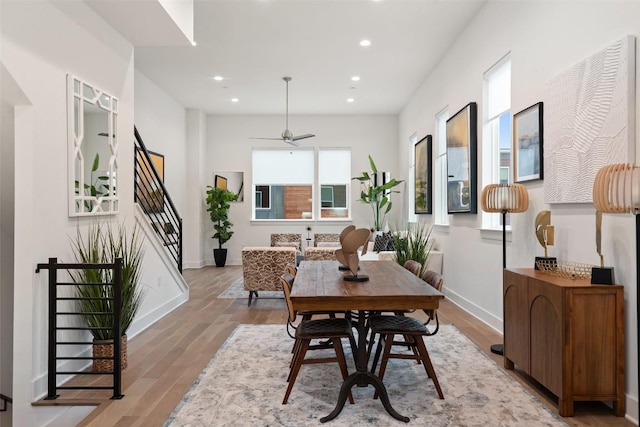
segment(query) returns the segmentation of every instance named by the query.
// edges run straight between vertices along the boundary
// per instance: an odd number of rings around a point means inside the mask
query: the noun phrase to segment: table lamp
[[[630,164],[614,164],[602,167],[598,172],[595,178],[593,188],[593,202],[597,211],[604,213],[615,213],[634,214],[636,222],[636,318],[637,330],[640,326],[638,322],[638,311],[640,303],[640,297],[638,292],[640,287],[640,166]],[[638,339],[638,347],[637,354],[640,354],[640,339]],[[638,363],[638,372],[640,372],[640,357]]]
[[[527,210],[529,202],[527,190],[525,186],[521,184],[490,184],[484,187],[481,197],[482,210],[486,212],[497,212],[502,213],[503,243],[503,269],[506,269],[506,213],[520,213]],[[496,354],[503,355],[504,351],[504,344],[495,344],[491,346],[491,351]]]

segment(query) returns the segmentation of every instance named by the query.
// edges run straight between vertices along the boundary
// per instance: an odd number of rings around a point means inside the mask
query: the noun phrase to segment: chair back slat
[[[296,313],[293,307],[291,300],[291,290],[293,285],[294,277],[290,273],[286,273],[279,277],[280,279],[284,293],[289,315],[289,321],[294,322],[296,318]]]

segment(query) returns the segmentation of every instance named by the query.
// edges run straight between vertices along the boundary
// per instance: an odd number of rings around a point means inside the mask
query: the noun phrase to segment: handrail
[[[0,393],[0,399],[3,403],[3,405],[1,409],[0,407],[0,412],[6,412],[7,410],[7,403],[11,404],[13,403],[12,398],[4,395]]]
[[[152,227],[169,254],[176,262],[178,270],[182,273],[183,241],[183,235],[182,220],[163,182],[137,129],[134,126],[135,146],[135,178],[134,199],[148,216]]]
[[[58,356],[57,351],[59,345],[94,344],[90,342],[75,342],[65,341],[59,336],[58,331],[71,329],[90,331],[96,329],[88,326],[71,328],[58,326],[58,316],[81,316],[87,313],[81,311],[73,311],[68,306],[63,310],[58,308],[58,301],[80,300],[82,297],[58,297],[58,286],[95,286],[97,283],[71,283],[58,281],[58,270],[85,270],[89,269],[106,270],[113,270],[112,283],[102,283],[102,286],[113,286],[113,296],[95,299],[113,300],[113,311],[103,315],[113,317],[112,337],[121,337],[121,322],[123,275],[123,258],[116,258],[114,263],[81,263],[73,264],[57,262],[57,258],[49,258],[48,263],[37,263],[36,274],[42,269],[48,270],[48,377],[48,388],[46,400],[54,400],[58,397],[57,390],[68,389],[113,389],[112,399],[120,399],[124,396],[121,392],[121,339],[113,339],[113,357]],[[58,371],[57,360],[97,360],[106,359],[113,360],[113,367],[112,372]],[[112,386],[57,386],[57,375],[80,375],[113,375]],[[96,315],[99,313],[90,313]]]

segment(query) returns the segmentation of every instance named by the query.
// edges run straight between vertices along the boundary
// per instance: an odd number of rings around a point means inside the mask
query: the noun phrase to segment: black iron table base
[[[369,372],[367,368],[368,362],[366,347],[366,337],[367,333],[365,321],[366,317],[366,311],[360,309],[357,323],[358,337],[358,345],[356,367],[356,372],[350,375],[342,384],[336,406],[330,414],[320,419],[322,423],[332,420],[338,416],[343,408],[351,388],[355,385],[359,387],[366,387],[369,385],[373,385],[386,411],[394,418],[403,422],[407,423],[410,419],[398,413],[391,405],[386,389],[384,385],[377,375]]]

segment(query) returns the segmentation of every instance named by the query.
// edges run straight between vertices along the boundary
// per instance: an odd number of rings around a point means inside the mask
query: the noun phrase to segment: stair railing
[[[93,341],[64,341],[59,336],[58,331],[76,331],[111,330],[113,337],[121,337],[121,328],[120,324],[122,304],[123,263],[122,258],[116,258],[114,263],[84,264],[70,264],[58,263],[56,258],[49,258],[49,263],[37,265],[36,274],[42,269],[48,269],[48,359],[47,396],[44,400],[54,400],[59,397],[57,390],[76,390],[80,389],[93,390],[100,389],[113,390],[112,399],[120,399],[124,396],[121,392],[121,339],[113,339],[113,356],[58,356],[58,348],[65,346],[94,345]],[[113,327],[67,326],[59,326],[59,321],[61,317],[85,315],[76,303],[75,308],[69,308],[69,304],[82,300],[112,300],[114,308],[113,312],[92,312],[91,315],[113,316]],[[82,270],[80,269],[112,270],[113,283],[88,283],[58,282],[58,270]],[[58,371],[58,360],[98,360],[100,359],[113,360],[113,372],[75,371]],[[111,385],[57,385],[57,377],[61,375],[105,375],[113,376]],[[78,286],[114,286],[112,297],[96,297],[62,296],[72,294],[69,292],[59,292],[60,288],[76,287]],[[60,308],[59,302],[64,302]]]
[[[134,199],[140,206],[148,217],[151,225],[163,246],[176,263],[178,270],[182,273],[183,239],[182,220],[155,166],[145,145],[136,128],[134,126],[135,144],[135,184]]]

